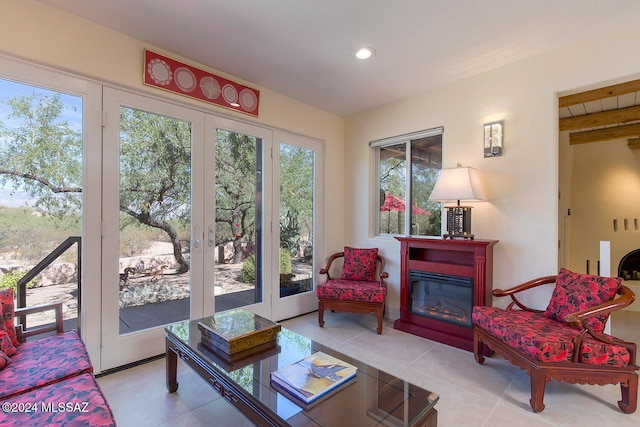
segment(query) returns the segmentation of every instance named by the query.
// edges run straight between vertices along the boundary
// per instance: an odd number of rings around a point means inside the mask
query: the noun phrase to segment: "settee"
[[[511,302],[506,308],[479,306],[474,307],[472,316],[473,324],[474,355],[477,362],[484,363],[488,347],[512,363],[527,371],[531,381],[531,393],[530,404],[534,412],[541,412],[545,406],[543,402],[546,383],[552,380],[591,385],[620,384],[621,396],[618,406],[625,413],[632,413],[636,410],[638,397],[638,379],[636,359],[636,344],[604,333],[609,313],[629,306],[636,298],[631,290],[622,284],[621,278],[610,278],[576,273],[561,268],[558,275],[542,277],[506,290],[495,289],[492,294],[497,297],[510,296]],[[546,310],[533,309],[524,304],[521,293],[546,284],[555,284],[551,300]]]
[[[64,332],[61,303],[49,304],[18,309],[14,309],[12,290],[0,291],[0,302],[3,316],[0,325],[0,420],[1,426],[64,426],[71,425],[116,426],[111,409],[93,375],[93,368],[85,346],[77,332],[73,330]],[[14,326],[14,316],[21,316],[54,310],[56,319],[54,324],[39,326],[24,330],[21,325]]]

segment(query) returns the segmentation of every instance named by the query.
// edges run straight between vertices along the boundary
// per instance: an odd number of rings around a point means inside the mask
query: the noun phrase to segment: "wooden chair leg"
[[[545,407],[543,402],[546,383],[546,376],[544,372],[537,370],[532,369],[530,374],[531,388],[531,395],[530,404],[534,412],[538,413],[543,411]]]
[[[377,334],[381,334],[382,332],[383,324],[383,320],[384,312],[383,308],[379,308],[381,309],[376,310],[377,324]]]
[[[483,354],[484,350],[484,344],[483,342],[478,335],[478,334],[474,327],[473,340],[473,349],[474,357],[477,363],[482,364],[484,363],[485,359]]]
[[[319,326],[322,327],[323,327],[325,322],[324,321],[323,316],[324,318],[324,305],[320,300],[318,303],[318,318]]]
[[[625,413],[629,414],[634,413],[637,408],[637,404],[638,396],[637,398],[638,388],[638,375],[632,375],[627,384],[628,385],[620,384],[621,388],[622,399],[618,403],[619,408]]]

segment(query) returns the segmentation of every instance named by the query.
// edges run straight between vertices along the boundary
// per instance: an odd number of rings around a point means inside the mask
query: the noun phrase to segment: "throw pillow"
[[[609,301],[613,299],[622,281],[622,278],[613,278],[576,273],[561,268],[556,279],[556,284],[549,304],[544,315],[549,318],[564,322],[564,316],[579,311],[584,310]],[[603,333],[608,315],[587,318],[587,324],[598,333]]]
[[[17,350],[13,344],[9,336],[4,328],[0,328],[0,349],[5,355],[10,356],[17,354]]]
[[[345,246],[344,249],[344,261],[341,279],[347,280],[366,281],[376,281],[376,261],[378,252],[378,248],[367,249],[353,248]]]
[[[14,346],[16,346],[19,344],[17,338],[14,322],[14,312],[15,308],[14,303],[14,296],[13,289],[7,289],[0,291],[0,303],[2,310],[2,323],[4,323],[5,329],[11,340]]]
[[[4,352],[0,351],[0,370],[1,370],[7,366],[12,362],[12,359],[5,354]]]

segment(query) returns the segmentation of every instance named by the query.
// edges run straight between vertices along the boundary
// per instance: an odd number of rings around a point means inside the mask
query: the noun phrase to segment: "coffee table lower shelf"
[[[253,423],[258,427],[267,426],[289,427],[290,425],[275,414],[261,403],[257,401],[242,388],[211,368],[197,355],[190,349],[168,334],[166,338],[166,384],[168,391],[173,393],[178,390],[177,373],[177,359],[180,358],[223,397]]]

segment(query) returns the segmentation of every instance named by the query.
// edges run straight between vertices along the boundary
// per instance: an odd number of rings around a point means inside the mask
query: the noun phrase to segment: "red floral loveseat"
[[[497,307],[474,306],[472,318],[474,330],[474,355],[477,362],[483,364],[486,345],[512,363],[526,370],[531,378],[531,394],[530,405],[536,413],[544,409],[543,403],[545,384],[553,379],[570,383],[591,384],[620,384],[622,398],[617,404],[624,413],[634,413],[637,405],[638,379],[636,360],[636,344],[624,341],[604,333],[605,325],[610,313],[628,306],[635,298],[633,292],[621,284],[621,279],[574,273],[560,268],[559,275],[536,279],[507,290],[493,290],[493,296],[509,296],[513,300],[505,310]],[[546,310],[536,310],[524,305],[516,295],[521,292],[549,283],[556,283],[551,300]]]
[[[1,426],[65,426],[69,425],[112,426],[116,425],[112,412],[92,373],[93,369],[84,344],[76,331],[63,332],[62,305],[58,303],[14,310],[13,290],[0,291],[0,303],[2,307],[2,319],[0,326],[0,420]],[[56,316],[55,324],[23,331],[21,324],[16,328],[14,324],[14,316],[31,314],[54,309]],[[44,338],[26,340],[43,334]]]

